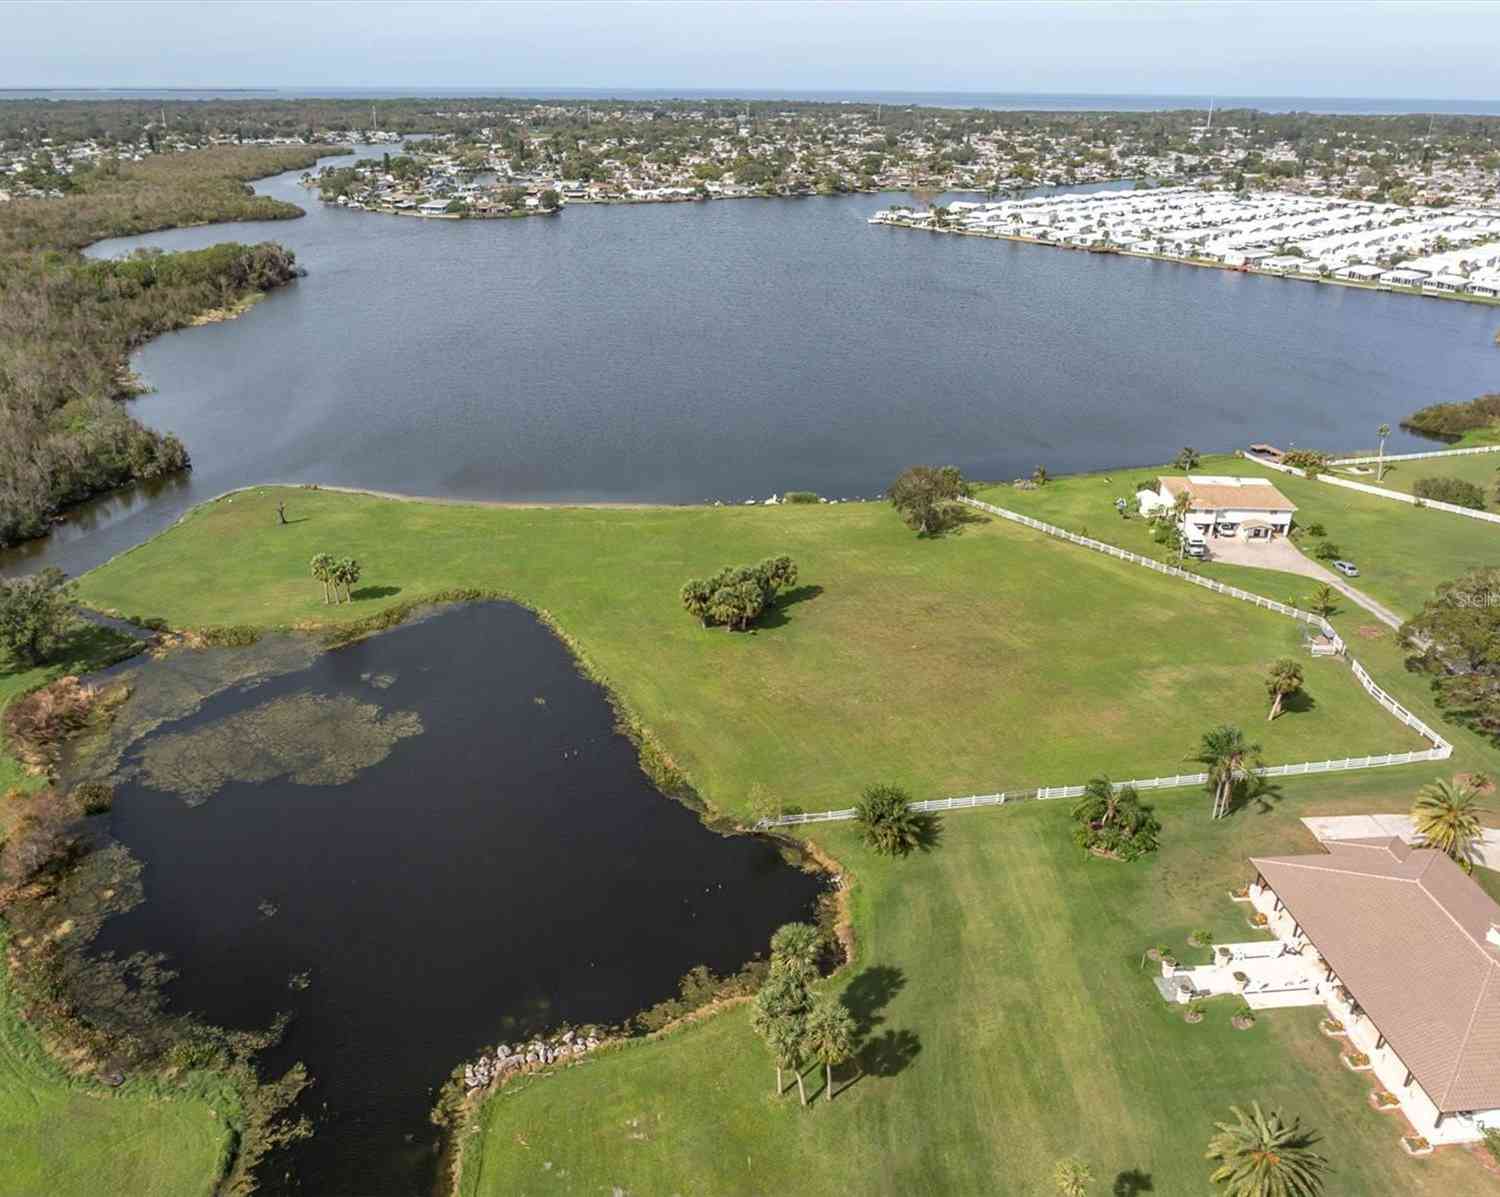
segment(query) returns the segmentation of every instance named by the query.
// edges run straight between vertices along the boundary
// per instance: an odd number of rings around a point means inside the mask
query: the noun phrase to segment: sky
[[[502,92],[508,87],[751,89],[798,93],[837,90],[1021,92],[1464,99],[1500,99],[1500,0],[1353,3],[1338,0],[1014,2],[1002,3],[896,0],[677,0],[560,0],[481,3],[287,0],[0,1],[0,87],[428,87]]]

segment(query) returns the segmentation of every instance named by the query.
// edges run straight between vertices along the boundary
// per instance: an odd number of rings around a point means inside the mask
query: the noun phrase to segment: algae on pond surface
[[[278,698],[191,730],[163,734],[145,744],[138,767],[141,780],[156,789],[179,793],[193,806],[204,801],[229,781],[266,782],[283,776],[300,785],[339,785],[351,781],[363,770],[384,760],[398,740],[422,733],[421,717],[410,711],[382,712],[378,706],[346,696],[325,696],[306,692]]]

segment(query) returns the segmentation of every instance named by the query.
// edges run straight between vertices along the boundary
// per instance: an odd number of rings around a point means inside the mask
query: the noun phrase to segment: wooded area
[[[121,261],[92,261],[78,251],[96,240],[194,223],[292,218],[302,214],[298,207],[252,194],[245,180],[311,164],[327,147],[224,147],[181,154],[157,155],[127,166],[113,162],[74,174],[75,190],[61,198],[0,204],[0,427],[0,546],[43,534],[60,508],[131,481],[156,477],[187,467],[188,451],[175,437],[148,430],[133,419],[122,400],[140,391],[127,366],[130,352],[152,337],[296,277],[293,254],[271,243],[252,246],[229,243],[193,252],[141,254]]]

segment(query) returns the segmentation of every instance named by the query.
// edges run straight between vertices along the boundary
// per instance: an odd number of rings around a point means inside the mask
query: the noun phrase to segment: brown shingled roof
[[[1500,906],[1441,852],[1411,847],[1394,838],[1329,842],[1327,854],[1251,859],[1260,873],[1440,1111],[1444,1113],[1500,1108],[1500,949],[1485,939],[1492,925],[1500,925]]]
[[[1220,510],[1231,509],[1292,512],[1296,510],[1295,505],[1267,480],[1256,478],[1235,479],[1238,485],[1208,481],[1202,477],[1188,476],[1184,478],[1161,476],[1159,480],[1161,488],[1173,499],[1180,493],[1189,493],[1195,508]]]

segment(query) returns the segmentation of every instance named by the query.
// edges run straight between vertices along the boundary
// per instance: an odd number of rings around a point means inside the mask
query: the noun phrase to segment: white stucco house
[[[1147,516],[1175,505],[1178,495],[1187,494],[1189,504],[1182,525],[1183,536],[1190,544],[1228,537],[1253,541],[1274,539],[1289,532],[1296,507],[1267,479],[1252,477],[1189,475],[1184,477],[1160,476],[1156,490],[1141,490],[1138,495],[1140,511]]]

